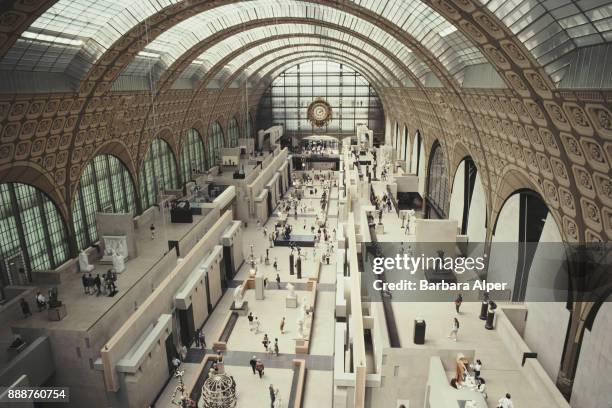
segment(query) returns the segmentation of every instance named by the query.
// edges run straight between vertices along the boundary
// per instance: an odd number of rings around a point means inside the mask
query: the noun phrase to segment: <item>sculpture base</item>
[[[246,316],[248,313],[248,301],[244,301],[239,309],[235,307],[235,302],[232,302],[230,309],[231,311],[236,313],[241,316]]]
[[[287,296],[286,299],[286,308],[297,308],[298,305],[297,296],[295,297],[291,297]]]
[[[113,257],[110,255],[104,255],[99,261],[100,264],[112,264],[113,262]],[[128,257],[124,255],[123,260],[125,263],[128,259]]]
[[[52,321],[60,321],[67,315],[66,306],[63,304],[58,307],[48,309],[48,319]]]

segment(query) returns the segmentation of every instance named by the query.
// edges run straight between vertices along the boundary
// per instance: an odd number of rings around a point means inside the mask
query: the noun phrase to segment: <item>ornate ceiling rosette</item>
[[[330,105],[324,100],[320,97],[317,97],[309,106],[307,112],[307,116],[311,123],[315,126],[320,128],[326,125],[331,121],[332,117],[332,110]]]

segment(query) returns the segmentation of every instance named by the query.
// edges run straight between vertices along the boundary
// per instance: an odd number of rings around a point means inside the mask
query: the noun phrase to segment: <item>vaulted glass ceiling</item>
[[[237,28],[256,21],[270,19],[265,27],[259,27],[229,37],[193,60],[182,76],[202,75],[231,50],[270,35],[303,33],[335,36],[360,47],[365,44],[349,34],[354,32],[364,35],[397,56],[422,82],[431,70],[398,38],[407,33],[461,83],[466,66],[487,63],[481,52],[453,25],[424,2],[416,0],[351,0],[361,10],[388,21],[392,34],[387,33],[383,24],[373,24],[350,13],[351,8],[335,2],[321,2],[317,0],[257,0],[237,2],[221,1],[215,3],[199,0],[59,0],[37,19],[22,35],[0,62],[0,70],[9,70],[63,73],[75,79],[82,79],[91,67],[111,46],[131,29],[137,27],[147,48],[123,74],[145,75],[141,70],[153,65],[161,74],[193,46],[226,28]],[[560,80],[576,48],[612,41],[612,5],[601,0],[479,0],[512,30],[556,81]],[[149,29],[148,20],[161,21],[164,17],[165,9],[176,4],[207,10],[171,26],[155,39]],[[323,23],[317,27],[304,24],[283,24],[283,18],[301,18]],[[343,26],[349,33],[336,30],[329,25]],[[158,59],[152,65],[150,59]]]
[[[178,1],[128,0],[60,0],[32,24],[2,62],[3,68],[44,71],[50,68],[57,72],[66,70],[73,62],[80,49],[84,55],[79,62],[79,68],[73,68],[73,75],[82,77],[89,67],[117,40],[140,22]],[[249,21],[268,18],[279,19],[284,17],[312,19],[342,26],[367,36],[397,55],[409,65],[415,65],[415,74],[422,78],[426,74],[425,65],[414,56],[408,56],[410,50],[395,38],[376,26],[337,8],[305,1],[269,0],[256,0],[229,4],[213,8],[183,21],[167,30],[145,47],[148,55],[158,54],[167,66],[175,61],[192,46],[223,29],[243,24]],[[395,0],[377,1],[356,1],[359,5],[388,18],[413,35],[447,67],[451,74],[458,75],[465,65],[484,62],[482,55],[447,21],[423,3]],[[147,37],[147,25],[142,23],[143,37]],[[295,28],[284,29],[296,33]]]
[[[239,78],[253,80],[252,75],[257,75],[258,78],[264,77],[269,71],[285,61],[295,59],[302,56],[318,55],[323,56],[327,55],[334,58],[340,57],[345,61],[349,61],[354,65],[359,64],[359,71],[367,69],[364,75],[371,79],[373,83],[387,87],[392,86],[400,86],[399,82],[395,80],[392,74],[379,64],[374,64],[372,60],[367,57],[363,58],[358,58],[354,52],[334,49],[330,49],[324,46],[317,46],[305,45],[299,47],[299,53],[294,49],[289,48],[279,50],[263,56],[250,65],[248,69],[234,75],[235,79]],[[223,80],[229,81],[229,76],[225,76]]]
[[[300,63],[308,61],[327,61],[335,63],[343,63],[362,74],[378,92],[382,86],[388,86],[388,84],[382,84],[378,81],[379,75],[360,62],[349,59],[341,55],[328,55],[318,52],[308,52],[303,54],[301,53],[297,56],[294,54],[285,55],[277,59],[274,63],[262,68],[261,75],[257,75],[264,80],[259,82],[258,86],[263,87],[267,87],[280,73],[288,68]]]
[[[526,47],[557,83],[561,80],[572,59],[572,51],[578,48],[612,41],[612,2],[599,0],[549,0],[545,1],[537,0],[479,0],[491,11],[524,43]]]
[[[291,24],[287,23],[270,26],[259,27],[241,32],[225,39],[216,44],[199,55],[183,72],[182,77],[190,77],[199,71],[208,71],[221,60],[232,52],[251,43],[272,37],[301,35],[308,36],[310,42],[317,41],[315,36],[326,37],[350,44],[355,47],[375,56],[382,62],[388,66],[394,66],[393,72],[401,78],[406,76],[405,72],[393,62],[380,50],[383,46],[383,41],[377,49],[374,45],[365,42],[351,34],[334,29],[322,27],[312,24]],[[417,76],[424,76],[430,69],[421,61],[406,47],[396,42],[396,46],[389,51]]]

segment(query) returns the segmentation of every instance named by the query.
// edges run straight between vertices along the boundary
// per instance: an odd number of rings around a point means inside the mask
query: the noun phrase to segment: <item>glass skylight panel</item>
[[[279,17],[287,15],[309,17],[331,22],[339,22],[339,18],[343,13],[335,9],[319,5],[315,7],[304,3],[293,3],[289,6],[286,4],[262,0],[222,6],[190,18],[180,23],[163,33],[150,44],[147,49],[169,53],[172,60],[178,58],[182,52],[174,44],[182,40],[180,48],[188,49],[196,43],[213,34],[216,30],[211,29],[212,24],[222,19],[225,26],[236,24],[253,18],[252,14],[256,9],[258,18]],[[371,24],[348,15],[347,20],[354,22],[356,27],[360,27],[363,34],[367,35],[367,30],[383,32]]]
[[[558,83],[562,78],[562,72],[558,69],[566,63],[556,64],[557,60],[567,61],[565,55],[572,52],[578,47],[590,46],[606,41],[605,37],[601,34],[606,31],[605,27],[599,28],[595,19],[602,18],[607,13],[612,13],[612,4],[603,5],[585,1],[557,0],[542,1],[538,0],[493,0],[482,2],[515,33],[549,74],[555,73],[555,79]]]

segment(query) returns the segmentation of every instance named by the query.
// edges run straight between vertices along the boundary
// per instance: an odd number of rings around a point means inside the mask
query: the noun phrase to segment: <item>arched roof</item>
[[[0,69],[7,71],[52,72],[65,75],[76,82],[89,80],[106,71],[106,77],[116,78],[119,74],[146,76],[153,68],[158,76],[181,61],[180,76],[189,77],[207,72],[229,52],[261,39],[288,34],[308,34],[348,41],[370,53],[396,73],[402,84],[409,75],[409,84],[416,78],[424,83],[429,74],[444,83],[461,84],[469,66],[487,65],[496,57],[495,51],[485,47],[482,38],[483,30],[494,37],[502,38],[504,34],[498,25],[514,35],[514,40],[528,51],[532,61],[543,67],[554,83],[560,83],[571,62],[582,48],[608,44],[612,39],[612,5],[599,2],[590,4],[569,0],[552,3],[538,0],[480,0],[484,10],[475,9],[470,3],[459,4],[479,25],[467,24],[465,19],[443,2],[431,2],[396,0],[358,0],[343,2],[325,2],[318,0],[254,0],[237,2],[228,0],[211,1],[195,0],[48,0],[15,22],[19,29],[0,39]],[[404,68],[380,53],[382,50],[397,56]],[[376,45],[359,43],[354,34],[371,39]],[[199,54],[194,48],[208,41],[213,41]],[[224,69],[230,76],[240,65],[230,65]],[[261,45],[248,51],[255,55],[267,46]],[[218,33],[229,29],[228,34],[219,37]],[[288,19],[293,20],[293,24],[281,24]]]

